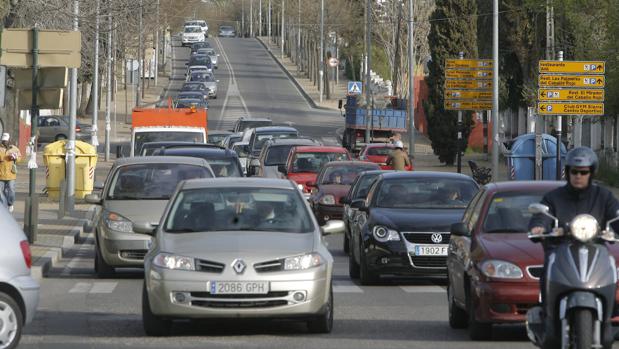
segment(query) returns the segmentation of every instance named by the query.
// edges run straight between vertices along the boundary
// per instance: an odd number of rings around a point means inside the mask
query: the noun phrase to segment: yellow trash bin
[[[97,155],[96,148],[90,144],[80,141],[76,141],[75,180],[75,199],[82,199],[93,191],[94,187],[95,171],[98,157]]]
[[[61,183],[65,178],[65,147],[66,141],[62,140],[49,144],[45,146],[43,154],[44,165],[46,166],[46,186],[48,197],[54,200],[58,200],[60,196],[60,189]]]

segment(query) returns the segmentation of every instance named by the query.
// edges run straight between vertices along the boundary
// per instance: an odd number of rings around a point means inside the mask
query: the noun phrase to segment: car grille
[[[271,272],[282,271],[284,268],[284,261],[283,259],[279,259],[277,260],[273,260],[254,264],[254,269],[258,272],[260,273],[265,272]]]
[[[404,232],[403,234],[405,238],[408,242],[422,244],[435,244],[432,240],[432,236],[436,232]],[[441,244],[448,244],[450,240],[450,233],[440,233],[442,238]]]
[[[259,301],[248,301],[232,302],[210,301],[193,301],[190,303],[194,306],[212,308],[266,308],[286,305],[289,303],[285,300],[263,300]]]
[[[539,279],[541,276],[543,272],[543,266],[541,265],[537,265],[539,266],[531,266],[527,267],[527,272],[530,277],[534,279]]]
[[[272,291],[266,294],[212,294],[208,292],[190,292],[191,297],[200,298],[208,298],[209,300],[216,299],[255,299],[276,298],[285,297],[289,295],[289,291]]]
[[[148,250],[122,250],[120,253],[121,258],[128,259],[139,260],[143,260]]]
[[[198,271],[214,273],[221,273],[224,269],[225,265],[221,263],[206,260],[196,259],[195,262],[196,270]]]
[[[411,261],[414,267],[421,268],[437,268],[446,269],[446,263],[447,257],[441,256],[414,256],[410,255]]]

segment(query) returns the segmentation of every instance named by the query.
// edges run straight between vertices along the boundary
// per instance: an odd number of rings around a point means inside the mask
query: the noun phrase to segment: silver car
[[[149,335],[168,335],[173,319],[226,318],[289,318],[307,322],[310,332],[327,333],[331,331],[333,322],[332,272],[333,258],[324,244],[322,235],[344,231],[343,221],[333,221],[323,228],[319,227],[301,193],[292,182],[286,180],[218,178],[186,181],[179,187],[157,227],[150,224],[136,224],[136,231],[156,236],[145,260],[145,283],[142,304],[144,330]]]
[[[48,143],[68,139],[70,132],[70,119],[66,116],[38,116],[38,123],[39,141],[42,143]],[[80,122],[76,120],[76,140],[89,141],[91,137],[91,126]]]
[[[99,277],[110,277],[114,272],[116,267],[142,267],[144,257],[149,247],[151,237],[134,233],[133,221],[158,222],[167,203],[177,186],[182,180],[197,178],[213,178],[214,174],[207,162],[202,159],[186,157],[171,157],[151,156],[124,158],[116,161],[109,173],[101,193],[88,195],[86,201],[100,206],[93,219],[95,232],[95,270]]]
[[[0,219],[2,230],[0,234],[0,348],[15,348],[19,343],[24,325],[30,323],[34,317],[39,299],[39,284],[31,276],[31,265],[32,259],[27,238],[17,223],[7,209],[0,205]]]
[[[218,58],[220,55],[216,53],[214,49],[210,48],[202,48],[197,50],[195,54],[204,54],[209,56],[211,60],[212,66],[213,64],[214,69],[218,69]]]

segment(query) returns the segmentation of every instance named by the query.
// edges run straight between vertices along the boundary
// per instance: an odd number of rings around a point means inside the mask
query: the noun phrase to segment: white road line
[[[226,112],[229,107],[229,103],[231,99],[238,99],[243,109],[244,115],[249,116],[251,115],[243,98],[238,88],[236,77],[234,70],[232,66],[229,61],[227,54],[224,49],[223,46],[218,38],[213,38],[218,47],[225,64],[227,66],[229,73],[229,78],[228,87],[224,101],[222,106],[221,111],[220,117],[217,124],[217,129],[222,129],[222,125],[227,117]],[[236,117],[243,116],[241,115],[233,115]],[[231,106],[237,108],[240,106]]]
[[[96,282],[92,288],[89,293],[92,294],[108,294],[113,292],[117,286],[119,284],[116,282]]]
[[[337,280],[333,281],[333,292],[336,293],[362,293],[364,292],[362,288],[354,284],[352,281],[348,280]]]
[[[444,288],[437,286],[400,286],[400,289],[407,293],[446,293],[446,291]]]
[[[76,257],[72,258],[63,269],[60,275],[63,276],[67,276],[71,275],[72,269],[76,269],[82,267],[84,263],[88,263],[89,258],[81,258],[85,255],[90,251],[93,245],[87,244],[81,244],[79,248],[76,253]]]
[[[69,290],[70,295],[71,294],[76,293],[88,293],[89,291],[92,287],[92,283],[79,282],[75,284],[74,287]]]

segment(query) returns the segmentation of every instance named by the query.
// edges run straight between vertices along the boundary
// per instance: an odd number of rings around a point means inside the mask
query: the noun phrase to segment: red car
[[[344,206],[341,202],[342,197],[346,196],[356,178],[361,172],[375,170],[379,170],[379,165],[370,162],[352,161],[336,161],[325,164],[322,169],[317,178],[316,183],[309,183],[312,188],[312,193],[309,201],[318,222],[321,226],[330,220],[339,220],[343,219]]]
[[[333,161],[352,160],[350,153],[344,147],[330,146],[299,146],[293,148],[290,152],[286,164],[279,167],[279,171],[285,175],[289,179],[294,181],[299,187],[309,197],[311,188],[307,184],[316,182],[317,176],[324,164]]]
[[[462,222],[451,225],[451,237],[447,260],[448,274],[448,283],[447,292],[449,315],[449,323],[452,328],[464,328],[468,326],[470,338],[474,340],[486,340],[492,338],[492,324],[513,323],[524,323],[527,310],[539,303],[539,278],[543,269],[544,254],[541,244],[531,242],[527,236],[528,225],[531,215],[528,211],[529,204],[540,202],[545,193],[566,183],[563,182],[546,181],[512,181],[508,182],[488,184],[472,199],[463,216]],[[619,244],[608,245],[615,258],[619,257]]]
[[[393,166],[387,166],[386,164],[390,154],[396,147],[392,144],[388,143],[371,143],[362,148],[359,154],[359,160],[372,162],[380,165],[382,170],[393,170]],[[409,166],[405,169],[408,171],[412,171],[414,167]]]

